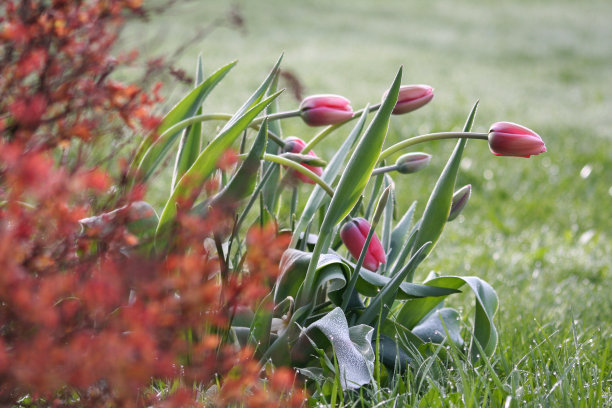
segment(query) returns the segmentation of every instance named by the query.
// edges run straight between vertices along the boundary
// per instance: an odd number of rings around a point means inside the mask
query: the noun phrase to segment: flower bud
[[[403,155],[398,158],[395,164],[397,172],[404,174],[414,173],[426,167],[430,162],[432,156],[426,153],[420,152],[412,152]]]
[[[546,152],[545,144],[539,135],[533,131],[523,126],[510,122],[497,122],[491,126],[488,137],[489,147],[492,153],[499,156],[515,156],[528,158],[532,155],[536,155]]]
[[[454,220],[462,211],[467,204],[468,201],[471,194],[471,185],[467,184],[469,185],[464,186],[455,192],[452,198],[452,202],[448,218],[448,222]]]
[[[304,141],[296,137],[288,137],[285,141],[285,147],[283,148],[283,152],[290,153],[301,153],[306,144]],[[316,184],[313,180],[299,172],[293,170],[291,173],[300,180],[306,183],[311,184]],[[322,167],[312,166],[305,163],[301,163],[301,165],[307,168],[320,177],[323,172]],[[317,157],[315,153],[311,150],[307,155],[310,156]]]
[[[353,257],[358,259],[364,246],[370,227],[368,221],[363,218],[355,218],[343,225],[340,231],[340,236],[343,242]],[[386,256],[384,250],[380,241],[375,232],[372,237],[364,259],[363,266],[369,270],[376,271],[380,265],[386,263]]]
[[[405,85],[400,87],[397,102],[392,113],[395,114],[404,114],[415,110],[425,105],[434,98],[433,87],[426,85]],[[383,96],[383,101],[388,93],[387,90]]]
[[[339,95],[323,94],[321,95],[315,95],[307,97],[302,101],[299,107],[300,114],[305,123],[310,126],[319,126],[330,125],[343,122],[353,117],[353,111],[349,100]]]

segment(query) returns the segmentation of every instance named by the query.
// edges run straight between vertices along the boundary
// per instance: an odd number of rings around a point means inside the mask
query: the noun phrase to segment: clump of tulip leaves
[[[166,116],[158,129],[156,138],[145,138],[132,161],[130,174],[133,182],[147,183],[172,151],[176,155],[170,195],[162,208],[138,225],[137,236],[151,238],[150,245],[140,249],[162,256],[173,244],[179,211],[205,217],[217,207],[232,210],[234,222],[231,232],[214,237],[230,274],[243,274],[241,256],[246,252],[244,235],[250,226],[274,222],[282,229],[290,231],[292,240],[279,266],[280,273],[270,292],[254,310],[240,310],[235,314],[227,342],[252,346],[261,363],[293,366],[306,379],[347,389],[353,389],[371,383],[381,369],[390,377],[410,370],[415,354],[444,353],[444,346],[452,343],[465,352],[465,358],[476,360],[494,353],[498,339],[493,319],[498,307],[498,296],[488,283],[475,276],[429,276],[424,282],[414,282],[415,271],[433,249],[449,219],[460,161],[468,139],[459,138],[430,195],[423,213],[417,214],[415,202],[408,208],[396,208],[394,183],[389,172],[375,170],[385,166],[385,159],[407,143],[383,150],[393,110],[398,98],[402,73],[401,67],[381,104],[356,111],[353,118],[327,127],[311,140],[302,153],[283,153],[281,118],[276,101],[279,61],[252,96],[232,115],[202,112],[205,99],[236,63],[227,65],[203,79],[201,59],[197,67],[196,86]],[[364,249],[378,227],[388,262],[373,272],[363,267],[365,248],[357,261],[344,255],[338,232],[348,217],[365,217],[371,225]],[[216,195],[207,197],[202,187],[217,171],[217,163],[229,148],[238,149],[242,147],[239,163],[234,171],[224,177],[225,183]],[[317,185],[302,184],[302,189],[310,189],[307,202],[298,204],[297,186],[293,183],[288,219],[281,219],[281,194],[288,178],[296,171],[317,180]],[[317,142],[340,127],[353,126],[350,133],[327,162],[306,154]],[[444,306],[447,296],[461,293],[474,299],[474,315],[468,328],[458,310]],[[209,120],[224,121],[214,137],[203,131],[202,122]],[[463,132],[470,132],[476,111],[476,104],[467,117]],[[323,168],[321,178],[305,167],[302,163]]]

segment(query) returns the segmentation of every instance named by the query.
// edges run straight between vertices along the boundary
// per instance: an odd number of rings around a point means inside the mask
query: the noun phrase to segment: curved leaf
[[[171,109],[162,121],[156,132],[161,137],[154,139],[149,136],[144,139],[139,147],[131,164],[131,168],[139,171],[143,180],[147,180],[156,168],[163,160],[175,141],[180,132],[178,131],[164,134],[164,132],[179,122],[193,116],[201,105],[206,97],[233,67],[238,62],[235,61],[221,68],[188,94]]]
[[[486,282],[480,278],[474,277],[445,276],[432,279],[424,283],[426,285],[458,289],[467,284],[475,295],[475,314],[473,332],[474,337],[479,343],[487,355],[491,355],[495,350],[498,338],[496,328],[493,319],[498,307],[498,298],[494,289]],[[440,304],[440,298],[421,298],[407,301],[396,316],[396,321],[409,329],[413,329],[420,323],[427,318],[431,311]],[[477,355],[476,346],[472,346],[472,351],[473,355]]]
[[[388,269],[391,270],[391,268],[397,259],[403,246],[408,237],[408,235],[416,207],[416,201],[414,201],[397,224],[391,233],[390,250],[388,255],[387,264]]]
[[[447,296],[454,293],[460,293],[460,291],[452,288],[438,287],[427,285],[402,282],[399,287],[397,299],[401,300],[428,297],[434,297]],[[371,297],[376,296],[380,291],[384,287],[393,279],[362,268],[360,272],[356,287],[360,294]]]
[[[213,172],[216,168],[217,161],[255,117],[279,94],[277,93],[257,104],[252,108],[232,121],[232,125],[224,128],[221,132],[200,154],[195,162],[179,181],[166,204],[162,212],[156,234],[156,244],[161,241],[166,242],[172,225],[176,217],[179,205],[184,205],[185,212],[190,209],[195,197],[202,187],[203,183]]]
[[[448,333],[451,341],[460,347],[463,346],[463,339],[460,332],[460,316],[457,310],[450,308],[442,308],[437,310],[412,329],[412,333],[425,342],[442,343],[446,338]]]
[[[283,254],[279,268],[280,274],[275,288],[274,299],[275,303],[278,304],[289,296],[295,297],[304,279],[310,261],[312,257],[311,253],[289,248]],[[334,254],[324,254],[319,259],[316,270],[315,285],[316,290],[324,284],[329,282],[329,291],[335,291],[345,286],[348,273],[348,267],[344,261],[338,256]]]
[[[320,348],[327,348],[327,345],[331,345],[337,361],[340,384],[343,389],[354,389],[371,382],[374,365],[374,352],[371,346],[371,341],[374,328],[365,325],[361,325],[349,328],[344,314],[340,308],[336,308],[307,327],[300,335],[297,342],[292,349],[292,360],[297,363],[309,361],[312,348],[311,342]]]
[[[436,183],[427,203],[417,235],[415,248],[419,248],[426,242],[432,242],[428,252],[434,247],[440,236],[449,216],[456,179],[462,154],[468,139],[460,139],[457,143],[448,161]],[[471,128],[478,104],[477,102],[472,109],[464,127],[464,131],[468,132]]]

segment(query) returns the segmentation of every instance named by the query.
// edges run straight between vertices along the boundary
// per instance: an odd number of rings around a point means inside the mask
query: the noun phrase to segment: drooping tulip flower
[[[304,141],[296,137],[289,137],[285,139],[285,147],[283,148],[283,152],[288,153],[301,153],[306,144]],[[308,177],[297,171],[293,170],[292,174],[300,180],[306,183],[311,184],[316,184],[313,180]],[[320,177],[323,172],[322,168],[309,165],[305,163],[301,163],[301,165],[307,168]],[[307,155],[317,157],[315,153],[311,150]]]
[[[340,231],[340,236],[343,242],[353,257],[358,259],[363,248],[370,228],[368,221],[363,218],[355,218],[343,225]],[[374,232],[364,259],[363,266],[369,270],[376,271],[380,265],[386,263],[386,256],[380,240]]]
[[[348,99],[342,96],[329,94],[323,94],[319,95],[314,95],[304,98],[299,107],[300,115],[306,124],[310,126],[321,126],[330,125],[343,122],[353,117],[353,110]]]
[[[426,153],[420,152],[413,152],[402,155],[398,158],[395,164],[396,169],[399,173],[406,174],[414,173],[426,167],[430,163],[432,156]]]
[[[535,132],[523,126],[510,122],[497,122],[491,126],[488,137],[489,147],[492,153],[499,156],[507,156],[528,157],[546,152],[546,148],[544,143],[540,136]]]
[[[472,187],[468,184],[469,185],[464,186],[458,190],[453,194],[451,207],[449,214],[447,221],[451,221],[458,217],[458,216],[466,206],[471,194]]]
[[[433,99],[434,95],[434,90],[431,86],[425,85],[405,85],[400,87],[398,98],[397,102],[392,113],[395,114],[404,114],[415,110],[425,105]],[[387,91],[383,96],[383,101],[388,93]]]

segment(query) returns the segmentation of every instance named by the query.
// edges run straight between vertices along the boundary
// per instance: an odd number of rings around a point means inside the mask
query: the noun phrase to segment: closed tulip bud
[[[343,122],[353,117],[353,110],[348,99],[338,95],[323,94],[321,95],[315,95],[307,97],[302,101],[299,107],[300,114],[305,123],[310,126],[322,126],[335,124]]]
[[[412,152],[403,155],[398,158],[395,164],[397,172],[404,174],[414,173],[426,167],[430,162],[432,156],[426,153],[420,152]]]
[[[492,153],[499,156],[507,156],[528,157],[546,152],[546,148],[544,143],[540,136],[535,132],[523,126],[510,122],[497,122],[491,126],[488,137],[489,147]]]
[[[358,259],[364,246],[370,227],[368,221],[363,218],[355,218],[343,225],[340,231],[340,236],[344,244],[355,259]],[[369,245],[363,263],[364,267],[375,272],[380,265],[386,263],[386,256],[380,240],[374,232]]]
[[[404,114],[415,110],[425,105],[434,98],[434,90],[431,86],[425,85],[405,85],[400,87],[397,102],[392,113],[395,114]],[[384,94],[383,99],[385,98],[388,92],[388,91]]]
[[[450,212],[448,217],[448,221],[454,220],[462,211],[467,204],[468,201],[471,194],[471,185],[466,185],[461,188],[455,192],[452,198],[452,202]]]
[[[285,141],[285,145],[283,151],[287,153],[301,153],[306,144],[304,141],[296,137],[288,137]],[[291,173],[300,180],[306,183],[311,184],[316,184],[313,180],[306,176],[296,171],[292,171]],[[307,168],[320,177],[322,175],[323,171],[321,167],[312,166],[305,163],[301,163],[301,165]],[[315,153],[311,150],[307,155],[317,157]]]

